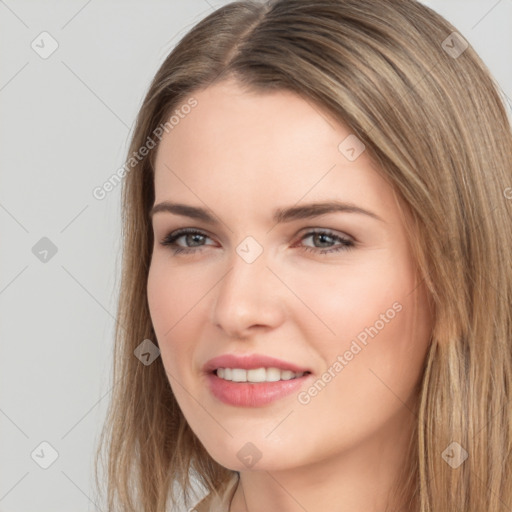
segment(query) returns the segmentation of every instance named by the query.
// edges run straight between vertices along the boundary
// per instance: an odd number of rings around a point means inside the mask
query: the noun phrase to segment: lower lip
[[[311,374],[306,374],[301,377],[282,381],[256,383],[246,382],[234,382],[219,378],[216,374],[212,373],[207,375],[209,388],[214,396],[224,403],[235,406],[244,407],[254,407],[263,406],[273,402],[299,390],[304,384]]]

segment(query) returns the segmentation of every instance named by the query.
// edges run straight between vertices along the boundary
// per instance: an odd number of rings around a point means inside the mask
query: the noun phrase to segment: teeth
[[[247,380],[247,374],[246,370],[242,369],[238,369],[234,368],[233,370],[232,368],[232,381],[237,382],[246,382]]]
[[[260,368],[247,370],[236,368],[221,368],[217,369],[217,376],[225,380],[236,382],[273,382],[281,380],[289,380],[303,376],[306,372],[295,372],[287,370],[282,370],[273,367],[267,368]]]

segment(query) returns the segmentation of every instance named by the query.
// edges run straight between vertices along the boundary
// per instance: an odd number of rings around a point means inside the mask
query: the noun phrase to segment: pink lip
[[[306,374],[301,377],[283,381],[255,383],[245,382],[236,382],[228,381],[218,377],[214,372],[207,375],[209,389],[214,396],[221,401],[227,404],[239,407],[256,407],[263,406],[298,391],[303,385],[313,377],[312,374]]]
[[[295,372],[311,372],[311,369],[299,367],[298,365],[268,356],[256,354],[246,355],[225,354],[214,358],[210,360],[203,366],[203,370],[207,373],[211,373],[218,368],[229,368],[252,369],[264,367],[266,368],[273,367],[283,370],[289,370]]]
[[[203,370],[207,375],[209,389],[213,395],[221,401],[227,404],[240,407],[254,407],[263,406],[297,391],[304,385],[305,381],[313,377],[310,370],[289,362],[263,355],[256,354],[241,356],[233,354],[226,354],[211,359],[203,366]],[[249,370],[249,369],[274,367],[283,370],[289,370],[295,372],[310,372],[302,377],[282,381],[257,383],[228,381],[218,377],[214,372],[219,368],[237,368]]]

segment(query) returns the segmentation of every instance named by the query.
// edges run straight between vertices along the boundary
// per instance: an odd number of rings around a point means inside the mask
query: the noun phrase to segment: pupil
[[[322,239],[324,240],[319,243],[325,243],[329,244],[330,243],[329,241],[325,242],[325,238],[331,238],[330,235],[324,234],[319,234],[315,235],[320,238],[324,238]],[[318,238],[317,239],[318,241]]]
[[[194,240],[194,238],[197,242],[197,238],[201,238],[203,236],[199,234],[189,234],[191,235],[187,235],[189,236],[189,240]]]

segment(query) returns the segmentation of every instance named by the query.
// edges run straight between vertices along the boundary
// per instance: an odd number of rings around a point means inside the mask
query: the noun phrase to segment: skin
[[[247,92],[231,79],[193,94],[199,104],[161,139],[155,166],[155,205],[166,200],[209,209],[220,220],[218,225],[163,211],[152,216],[155,241],[147,285],[150,311],[170,385],[189,425],[216,462],[242,475],[231,504],[230,512],[298,511],[377,512],[399,504],[388,501],[388,494],[404,462],[407,439],[416,420],[413,410],[432,329],[432,313],[427,293],[420,279],[393,191],[365,150],[352,162],[337,147],[352,131],[320,108],[289,91],[266,93]],[[330,368],[335,377],[306,404],[299,402],[297,392],[262,407],[237,407],[223,403],[210,393],[202,367],[210,358],[226,353],[270,355],[312,369],[305,391]],[[330,200],[346,201],[377,214],[382,220],[361,214],[342,211],[276,225],[271,219],[274,209]],[[356,354],[337,374],[331,367],[364,329],[374,325],[396,303],[402,307]],[[174,248],[160,243],[168,234],[185,227],[196,228],[206,237],[183,236],[175,242],[178,247],[197,250],[190,254],[174,254]],[[249,265],[235,249],[249,235],[263,247],[263,253]],[[356,241],[352,249],[323,254],[319,251],[342,246],[338,238],[306,236],[314,228]],[[249,468],[236,454],[249,441],[261,452],[261,460]]]

